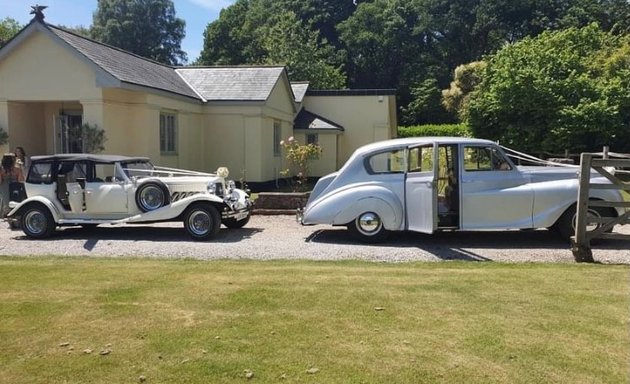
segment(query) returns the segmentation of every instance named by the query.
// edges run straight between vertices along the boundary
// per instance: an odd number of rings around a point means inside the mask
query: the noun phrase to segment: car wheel
[[[141,185],[136,192],[136,202],[139,209],[143,212],[149,212],[169,204],[169,199],[168,188],[163,184],[156,181],[150,181]]]
[[[561,238],[568,241],[571,237],[575,235],[575,228],[577,217],[576,205],[574,204],[566,210],[558,220],[554,226]],[[615,216],[610,211],[605,208],[590,208],[588,211],[588,216],[596,218]],[[587,225],[586,231],[589,232],[597,229],[602,225],[600,224]],[[608,231],[608,232],[612,231],[612,228]]]
[[[184,226],[189,235],[195,240],[207,240],[213,237],[219,232],[221,223],[219,214],[216,208],[211,205],[195,205],[187,210],[186,214],[184,216]]]
[[[224,219],[222,223],[228,228],[232,229],[236,229],[241,228],[247,224],[249,222],[251,215],[248,215],[245,219],[239,220],[238,221],[233,218],[230,218]]]
[[[384,227],[381,218],[375,212],[365,212],[360,215],[352,222],[348,226],[349,231],[360,241],[367,243],[375,243],[383,241],[386,239],[389,233]]]
[[[55,231],[56,225],[51,213],[46,207],[39,205],[30,205],[22,212],[21,219],[21,226],[23,231],[26,235],[28,237],[36,239],[42,239],[50,236]]]

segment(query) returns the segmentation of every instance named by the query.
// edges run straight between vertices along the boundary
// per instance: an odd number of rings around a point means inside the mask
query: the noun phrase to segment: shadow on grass
[[[552,250],[563,249],[570,250],[570,245],[558,237],[555,232],[547,230],[476,231],[470,232],[445,231],[432,234],[426,234],[411,232],[391,232],[386,242],[374,244],[365,244],[354,239],[348,231],[343,228],[317,230],[304,241],[313,243],[334,244],[364,247],[375,247],[387,252],[387,248],[414,248],[431,254],[440,259],[447,260],[493,261],[477,253],[473,249],[484,250],[496,250],[545,249]],[[621,240],[605,240],[592,247],[598,249],[619,250],[628,251],[628,242]]]

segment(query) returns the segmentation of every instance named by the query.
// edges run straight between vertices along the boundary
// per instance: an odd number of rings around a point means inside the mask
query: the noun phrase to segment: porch
[[[9,142],[1,148],[2,153],[7,152],[18,146],[24,147],[28,155],[33,155],[82,152],[81,138],[72,133],[83,124],[83,105],[78,101],[6,101],[0,103],[0,125],[9,135]]]

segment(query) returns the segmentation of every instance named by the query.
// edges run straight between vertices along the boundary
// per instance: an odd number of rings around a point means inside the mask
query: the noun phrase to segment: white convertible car
[[[516,166],[506,155],[501,147],[492,141],[476,139],[441,137],[420,137],[379,142],[359,148],[339,171],[321,178],[314,188],[305,208],[298,210],[298,221],[304,225],[321,224],[345,226],[360,240],[366,242],[377,242],[385,239],[389,231],[413,231],[427,233],[443,230],[497,230],[547,228],[556,230],[565,239],[574,233],[578,187],[578,167]],[[590,198],[611,201],[622,201],[621,193],[615,190],[593,189]],[[615,217],[623,212],[614,208],[592,208],[589,214],[595,216]]]
[[[134,223],[148,223],[174,221],[182,221],[187,232],[194,240],[206,240],[212,238],[219,230],[222,223],[229,228],[240,228],[249,221],[252,204],[247,193],[235,187],[234,182],[225,179],[228,175],[227,169],[219,168],[216,174],[212,174],[152,166],[148,158],[107,155],[75,154],[33,156],[25,184],[26,200],[10,203],[12,209],[7,218],[12,228],[21,228],[29,238],[44,238],[50,236],[58,226],[78,225],[92,227],[101,224]]]

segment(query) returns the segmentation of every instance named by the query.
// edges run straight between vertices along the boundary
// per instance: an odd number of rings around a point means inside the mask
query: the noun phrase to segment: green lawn
[[[144,380],[148,383],[389,383],[621,383],[629,381],[630,353],[630,269],[626,266],[557,264],[440,263],[382,264],[351,262],[276,262],[66,258],[2,258],[0,267],[0,383],[132,383]]]

